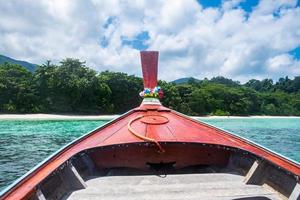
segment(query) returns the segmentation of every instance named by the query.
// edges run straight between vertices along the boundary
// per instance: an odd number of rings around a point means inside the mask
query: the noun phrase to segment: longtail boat
[[[273,152],[257,144],[229,132],[191,118],[161,105],[159,98],[161,89],[157,85],[157,74],[158,52],[152,51],[142,51],[141,56],[144,90],[142,94],[144,98],[140,106],[130,111],[70,143],[58,151],[15,182],[1,193],[0,199],[12,200],[23,199],[30,200],[61,199],[155,199],[222,199],[249,200],[286,199],[293,200],[300,199],[300,167],[298,163]]]

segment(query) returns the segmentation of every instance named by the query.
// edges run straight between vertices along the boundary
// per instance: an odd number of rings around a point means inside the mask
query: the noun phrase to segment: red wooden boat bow
[[[5,191],[0,199],[36,199],[37,191],[52,197],[47,188],[52,188],[52,193],[60,190],[50,187],[56,175],[67,169],[69,165],[75,166],[81,175],[90,170],[89,164],[84,168],[85,157],[93,162],[93,166],[99,170],[111,168],[124,167],[144,170],[148,170],[152,163],[174,163],[174,169],[182,169],[189,166],[202,165],[225,166],[232,166],[241,173],[250,177],[247,181],[259,184],[267,183],[277,190],[280,188],[282,194],[288,197],[297,193],[295,187],[299,184],[300,168],[298,164],[240,137],[202,122],[197,121],[161,105],[157,98],[145,98],[140,106],[128,112],[116,119],[78,139],[62,149]],[[158,52],[141,52],[143,75],[145,88],[154,89],[157,85],[157,72]],[[254,167],[255,161],[265,168]],[[290,181],[290,186],[284,186],[283,181]],[[272,172],[272,176],[267,175]]]

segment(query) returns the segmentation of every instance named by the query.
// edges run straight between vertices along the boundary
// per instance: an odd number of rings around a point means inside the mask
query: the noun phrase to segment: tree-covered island
[[[82,62],[77,59],[72,59],[68,58],[55,65],[48,61],[32,72],[21,66],[16,64],[5,63],[0,65],[0,113],[49,113],[72,114],[121,114],[139,105],[142,100],[138,93],[143,90],[142,82],[141,78],[123,73],[106,71],[99,73],[89,68]],[[238,115],[242,116],[253,115],[284,115],[282,116],[295,115],[300,116],[300,76],[296,76],[293,80],[287,77],[279,79],[275,84],[272,79],[257,80],[253,79],[244,84],[222,77],[201,80],[189,79],[189,81],[181,83],[169,83],[165,81],[158,81],[164,92],[164,97],[161,102],[166,106],[189,115]]]

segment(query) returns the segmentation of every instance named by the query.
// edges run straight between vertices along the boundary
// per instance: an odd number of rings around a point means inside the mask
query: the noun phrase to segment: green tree
[[[32,87],[32,75],[30,71],[23,67],[15,64],[3,63],[5,64],[0,65],[0,112],[5,113],[21,113],[34,112],[38,111],[35,105],[36,101],[36,97],[34,89]]]
[[[98,77],[99,79],[108,85],[111,91],[111,93],[110,97],[108,97],[109,102],[113,105],[113,109],[114,113],[118,113],[120,114],[125,112],[132,108],[137,107],[141,103],[142,99],[139,95],[139,94],[143,89],[142,79],[134,76],[128,76],[127,74],[118,72],[114,72],[104,71],[106,72],[101,72]]]
[[[159,85],[160,85],[164,93],[164,98],[160,101],[162,101],[163,105],[175,110],[179,111],[181,110],[181,106],[182,100],[175,84],[164,82],[166,81],[159,81]]]
[[[221,84],[228,86],[240,86],[240,82],[238,81],[234,81],[231,79],[226,78],[222,76],[218,76],[216,77],[210,78],[212,79],[208,82],[214,83]]]
[[[97,77],[97,73],[85,66],[85,64],[77,59],[68,58],[62,61],[59,66],[50,64],[49,62],[37,68],[34,77],[36,88],[41,99],[43,111],[48,112],[73,113],[104,113],[111,112],[112,106],[108,100],[111,94],[110,89],[107,84]]]
[[[189,106],[192,111],[192,114],[195,115],[205,115],[210,114],[211,110],[212,97],[210,93],[207,92],[203,89],[196,89],[191,93],[189,101]]]

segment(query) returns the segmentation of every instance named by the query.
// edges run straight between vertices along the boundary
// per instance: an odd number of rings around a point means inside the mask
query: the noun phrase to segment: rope
[[[165,151],[159,143],[159,142],[152,138],[147,137],[142,135],[138,133],[134,130],[133,129],[131,126],[132,123],[146,116],[143,115],[141,115],[129,121],[128,126],[127,126],[129,131],[136,137],[142,139],[142,140],[155,143],[159,149],[158,153],[164,153]]]

